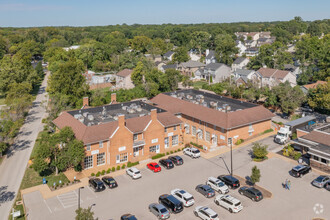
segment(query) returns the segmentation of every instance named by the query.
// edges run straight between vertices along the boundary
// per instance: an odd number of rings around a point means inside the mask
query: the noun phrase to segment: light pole
[[[229,173],[230,173],[229,169],[223,157],[218,157],[222,159],[225,165],[228,172]]]
[[[230,149],[231,163],[231,172],[230,173],[232,177],[233,174],[233,163],[232,148],[232,138],[228,138],[228,141],[230,145]]]
[[[79,187],[78,190],[78,211],[80,208],[80,189],[84,189],[84,187]]]

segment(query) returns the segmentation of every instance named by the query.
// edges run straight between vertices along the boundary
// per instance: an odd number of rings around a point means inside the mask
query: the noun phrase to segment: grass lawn
[[[290,120],[292,121],[298,119],[302,117],[298,114],[293,114],[295,115],[292,115]]]
[[[204,81],[197,81],[193,83],[193,87],[196,88],[201,89],[203,85],[208,84],[208,82]]]

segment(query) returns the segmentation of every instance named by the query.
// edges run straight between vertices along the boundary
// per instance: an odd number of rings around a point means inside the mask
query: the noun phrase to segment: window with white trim
[[[128,153],[123,153],[117,156],[119,156],[119,163],[123,163],[128,161]]]
[[[167,127],[165,127],[165,134],[167,131]]]
[[[186,130],[186,134],[189,134],[190,132],[190,127],[187,123],[185,127],[187,128],[185,128]]]
[[[100,141],[99,144],[99,148],[103,148],[103,141]]]
[[[196,135],[196,127],[194,126],[192,126],[192,135]]]
[[[207,142],[210,142],[210,138],[211,140],[210,136],[210,132],[206,131],[205,134],[205,138]]]
[[[201,139],[203,139],[203,130],[202,129],[198,129],[201,131],[198,133],[198,138]]]
[[[174,146],[178,145],[178,135],[174,135],[176,136],[172,136],[172,146]]]
[[[89,145],[86,145],[86,151],[90,151],[91,149],[91,144],[87,144]]]
[[[84,169],[88,169],[93,167],[93,155],[89,156],[86,156],[84,159]]]
[[[150,146],[149,148],[149,152],[156,152],[156,150],[157,146]]]
[[[105,153],[104,152],[102,153],[97,154],[97,165],[104,165],[105,163]]]
[[[168,148],[169,146],[169,137],[165,137],[164,141],[165,145],[165,148]]]
[[[139,140],[138,139],[138,134],[134,134],[133,137],[133,141]]]

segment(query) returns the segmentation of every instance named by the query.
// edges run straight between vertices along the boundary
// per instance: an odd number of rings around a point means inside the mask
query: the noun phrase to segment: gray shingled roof
[[[221,67],[222,66],[226,64],[220,63],[211,63],[207,65],[206,64],[205,69],[215,70],[214,71]]]
[[[202,63],[201,62],[189,60],[189,61],[181,63],[180,66],[184,67],[185,68],[190,68],[203,67],[206,65]]]
[[[162,67],[164,70],[169,69],[177,69],[178,65],[176,64],[172,64],[168,65],[163,65]]]
[[[165,57],[169,57],[173,54],[175,53],[173,51],[169,51],[164,54]]]
[[[215,57],[215,51],[214,50],[210,50],[208,55],[207,55],[205,59],[211,59]]]
[[[253,72],[256,72],[253,70],[239,69],[235,69],[237,70],[233,73],[240,75],[241,76],[246,76]]]
[[[239,64],[243,62],[246,58],[242,57],[238,57],[233,63],[234,64]]]

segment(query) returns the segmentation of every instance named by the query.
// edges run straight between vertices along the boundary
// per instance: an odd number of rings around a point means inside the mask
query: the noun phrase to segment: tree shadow
[[[0,188],[0,205],[6,202],[11,201],[15,198],[15,192],[7,191],[6,191],[8,187],[9,186],[3,186],[1,187]]]

